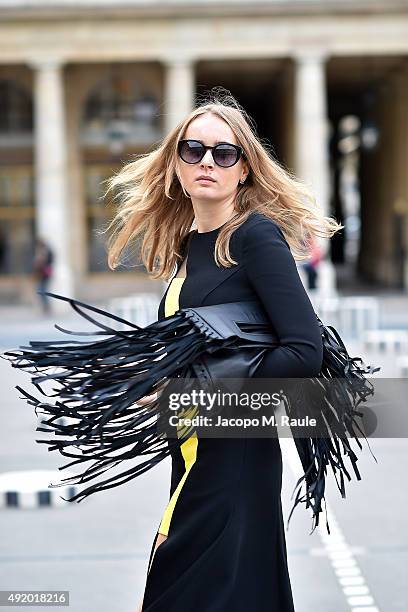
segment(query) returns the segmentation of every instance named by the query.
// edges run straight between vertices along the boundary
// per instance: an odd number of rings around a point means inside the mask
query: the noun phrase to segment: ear
[[[249,169],[249,164],[247,160],[246,160],[242,162],[243,171],[241,175],[241,180],[246,180],[246,179],[249,174],[250,168]]]

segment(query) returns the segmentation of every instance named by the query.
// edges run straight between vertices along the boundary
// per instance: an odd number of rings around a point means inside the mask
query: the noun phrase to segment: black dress
[[[172,455],[170,498],[152,544],[142,612],[294,612],[294,607],[287,562],[286,545],[281,503],[282,457],[278,438],[199,438],[195,432]],[[239,264],[228,268],[218,267],[213,257],[216,238],[221,228],[202,233],[193,230],[189,235],[186,278],[173,278],[159,304],[159,319],[172,314],[178,307],[197,306],[254,299],[254,291],[262,301],[279,336],[281,345],[267,352],[256,372],[256,377],[297,377],[318,375],[321,364],[321,338],[313,308],[301,281],[295,262],[279,225],[257,212],[253,212],[233,234],[230,241],[230,253]],[[152,555],[159,531],[169,536]]]

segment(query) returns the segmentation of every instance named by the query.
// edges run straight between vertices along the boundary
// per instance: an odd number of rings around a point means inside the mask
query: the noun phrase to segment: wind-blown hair
[[[114,270],[120,263],[120,256],[127,245],[136,238],[142,237],[140,254],[147,271],[154,278],[171,279],[177,260],[181,259],[180,248],[182,239],[190,230],[194,221],[194,212],[190,198],[183,188],[178,177],[180,161],[177,154],[177,143],[183,138],[188,126],[193,119],[206,113],[212,113],[226,122],[235,134],[238,144],[243,147],[249,164],[249,173],[244,184],[238,187],[235,202],[236,214],[226,223],[218,234],[215,249],[215,260],[218,265],[229,267],[237,263],[231,256],[229,250],[229,239],[233,231],[246,220],[251,211],[256,210],[269,217],[279,224],[296,259],[302,260],[309,256],[307,244],[311,237],[328,238],[343,227],[330,217],[325,217],[306,184],[272,157],[267,144],[263,143],[257,135],[251,118],[229,92],[220,94],[219,91],[193,109],[161,142],[152,152],[138,155],[107,180],[108,186],[105,196],[111,191],[117,191],[113,200],[120,200],[116,213],[103,233],[112,230],[108,240],[108,266]]]

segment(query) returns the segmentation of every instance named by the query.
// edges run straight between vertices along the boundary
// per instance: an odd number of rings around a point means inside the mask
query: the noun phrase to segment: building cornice
[[[87,19],[98,20],[132,18],[179,18],[177,19],[198,17],[285,16],[370,15],[402,13],[408,13],[408,0],[273,0],[248,2],[248,0],[212,0],[208,1],[198,0],[170,0],[161,2],[132,0],[115,2],[102,0],[66,1],[52,3],[39,0],[26,0],[4,1],[0,0],[0,15],[2,20],[14,21],[19,20],[42,20]]]

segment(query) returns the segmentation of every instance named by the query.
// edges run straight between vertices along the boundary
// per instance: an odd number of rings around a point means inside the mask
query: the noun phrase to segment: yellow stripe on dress
[[[170,524],[174,509],[179,495],[190,471],[196,460],[197,454],[198,439],[195,431],[180,447],[184,459],[185,467],[185,472],[179,482],[178,485],[174,491],[166,508],[159,528],[159,533],[168,535]],[[165,316],[170,316],[179,309],[179,296],[185,277],[174,277],[170,284],[166,295],[164,308]],[[198,407],[195,406],[190,408],[196,409]],[[186,416],[190,416],[187,411]],[[178,427],[177,430],[184,429]]]

